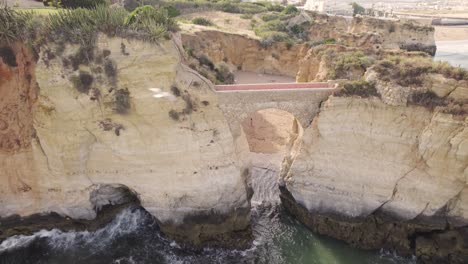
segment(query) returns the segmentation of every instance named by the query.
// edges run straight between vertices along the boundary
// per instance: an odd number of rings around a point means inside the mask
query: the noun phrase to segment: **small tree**
[[[353,10],[353,16],[355,16],[359,14],[365,14],[365,8],[357,3],[356,2],[352,2],[350,5],[352,6]]]

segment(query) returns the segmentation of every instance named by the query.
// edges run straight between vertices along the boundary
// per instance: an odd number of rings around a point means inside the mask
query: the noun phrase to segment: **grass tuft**
[[[197,17],[193,19],[192,18],[192,23],[197,25],[208,26],[214,26],[214,24],[211,20],[201,17]]]
[[[379,97],[380,97],[380,94],[378,93],[376,88],[374,84],[361,79],[362,80],[351,81],[345,82],[343,85],[343,89],[342,89],[334,95],[337,96],[352,96],[354,95],[359,96],[363,98],[367,98],[372,96]]]

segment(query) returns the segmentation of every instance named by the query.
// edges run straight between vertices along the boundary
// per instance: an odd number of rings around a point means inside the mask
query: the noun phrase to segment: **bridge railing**
[[[261,90],[288,90],[301,89],[330,88],[334,88],[333,84],[326,82],[311,82],[309,83],[271,83],[249,84],[244,84],[222,85],[215,85],[215,90],[220,92],[227,91],[238,91]]]

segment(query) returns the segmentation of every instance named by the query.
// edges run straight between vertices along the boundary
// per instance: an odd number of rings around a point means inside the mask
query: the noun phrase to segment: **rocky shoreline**
[[[362,219],[354,219],[346,218],[335,215],[325,215],[318,212],[314,213],[309,211],[295,200],[289,191],[284,186],[280,188],[282,205],[295,217],[314,232],[341,240],[355,247],[370,250],[386,249],[394,251],[403,256],[416,256],[423,263],[439,264],[440,263],[467,263],[468,259],[468,227],[455,227],[437,225],[423,224],[420,220],[415,220],[407,222],[397,220],[385,215],[378,211],[367,217]]]

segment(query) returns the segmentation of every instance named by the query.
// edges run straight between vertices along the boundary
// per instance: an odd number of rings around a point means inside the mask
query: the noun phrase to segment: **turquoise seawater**
[[[114,263],[118,264],[131,263],[196,263],[205,264],[209,263],[290,264],[403,264],[417,263],[411,259],[406,259],[390,254],[378,251],[364,251],[353,248],[341,242],[314,234],[286,213],[279,206],[259,206],[254,209],[252,222],[255,238],[252,247],[246,250],[237,250],[207,249],[199,251],[192,250],[181,247],[161,234],[154,218],[141,208],[126,209],[115,218],[112,223],[95,232],[62,232],[58,230],[41,231],[31,236],[17,236],[9,239],[0,244],[0,263],[5,264],[40,263],[49,264],[78,263],[89,264]]]
[[[468,40],[459,40],[457,41],[440,41],[436,42],[437,47],[437,51],[434,60],[439,61],[446,61],[455,66],[460,66],[468,70]]]

